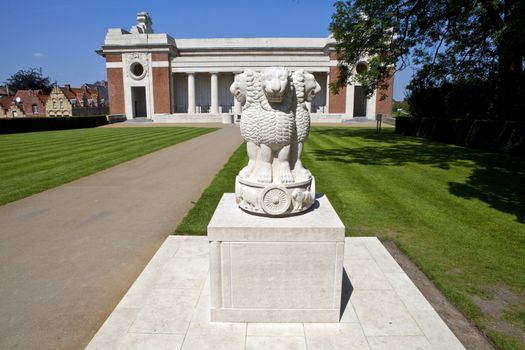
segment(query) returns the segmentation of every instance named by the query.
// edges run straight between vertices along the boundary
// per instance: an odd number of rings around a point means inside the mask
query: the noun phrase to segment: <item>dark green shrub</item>
[[[41,131],[60,130],[97,127],[108,123],[107,119],[105,115],[99,116],[66,117],[24,117],[18,118],[0,119],[0,134],[17,133]]]

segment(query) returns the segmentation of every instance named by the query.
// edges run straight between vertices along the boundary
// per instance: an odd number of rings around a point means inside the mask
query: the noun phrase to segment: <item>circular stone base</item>
[[[238,206],[248,212],[268,216],[284,216],[299,213],[305,211],[311,207],[315,201],[315,179],[312,177],[304,181],[288,184],[273,183],[269,184],[264,184],[252,182],[237,176],[235,188],[236,199]]]

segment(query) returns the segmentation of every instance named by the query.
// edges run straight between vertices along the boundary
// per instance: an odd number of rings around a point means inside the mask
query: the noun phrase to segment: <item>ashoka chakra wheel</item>
[[[259,199],[260,205],[264,212],[270,215],[280,215],[285,213],[289,208],[291,203],[291,199],[285,187],[278,185],[269,185],[261,191]]]

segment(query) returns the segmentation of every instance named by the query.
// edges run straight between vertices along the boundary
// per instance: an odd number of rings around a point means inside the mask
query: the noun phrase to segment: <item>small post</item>
[[[381,114],[377,114],[376,117],[376,133],[380,133],[381,132],[382,116]]]

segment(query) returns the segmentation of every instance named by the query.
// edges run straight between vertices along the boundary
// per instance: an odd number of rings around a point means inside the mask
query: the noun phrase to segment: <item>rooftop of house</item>
[[[26,102],[27,101],[34,101],[35,99],[39,100],[39,95],[45,95],[43,90],[38,89],[40,90],[18,90],[14,96],[16,97],[14,98],[20,97],[22,103]]]
[[[41,100],[44,105],[45,105],[50,96],[48,95],[38,95],[39,99]]]
[[[0,107],[4,109],[5,109],[9,108],[13,101],[14,97],[15,96],[1,96],[0,99]]]
[[[24,110],[24,114],[29,115],[33,114],[32,109],[32,105],[42,106],[40,112],[41,113],[45,112],[42,110],[45,106],[45,102],[46,98],[42,96],[48,96],[41,90],[18,90],[14,96],[15,102],[18,97],[20,101],[19,103],[19,107]]]

